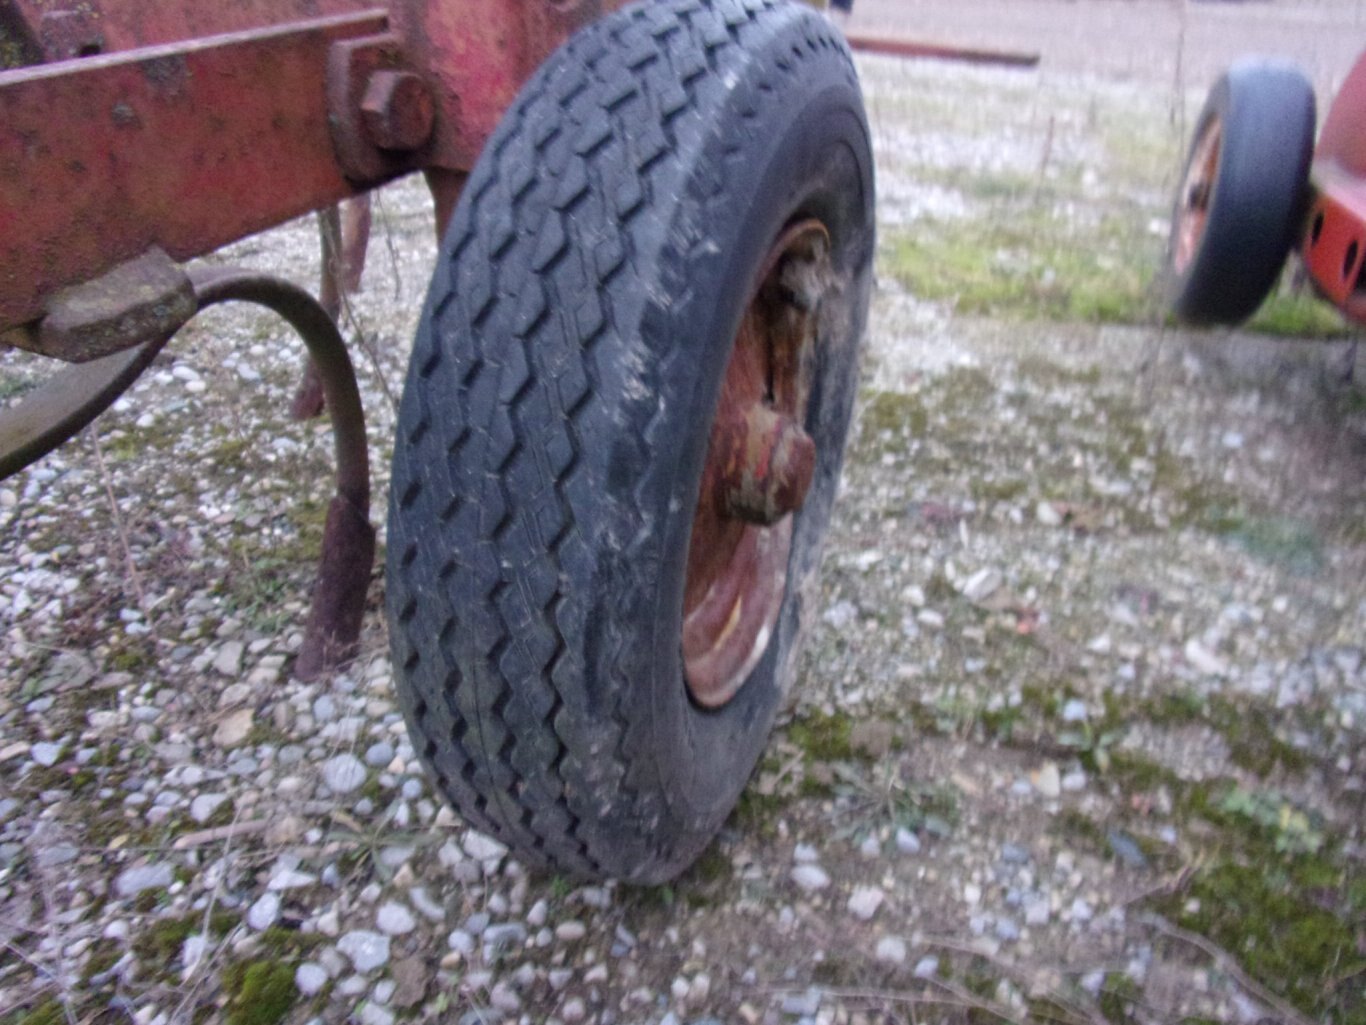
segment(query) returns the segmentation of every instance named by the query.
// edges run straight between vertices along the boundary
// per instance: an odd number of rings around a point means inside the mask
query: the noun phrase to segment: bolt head
[[[769,527],[801,507],[814,477],[816,450],[814,442],[795,419],[761,403],[748,410],[742,421],[735,450],[741,457],[732,464],[722,483],[723,508],[730,517]]]
[[[370,75],[361,104],[362,118],[366,133],[372,143],[380,149],[402,151],[417,149],[426,143],[432,134],[435,122],[435,104],[430,90],[418,75],[410,71],[379,70]]]

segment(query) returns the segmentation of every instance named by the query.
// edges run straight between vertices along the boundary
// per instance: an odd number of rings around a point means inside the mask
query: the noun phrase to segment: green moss
[[[312,951],[325,943],[325,938],[319,934],[301,932],[276,925],[268,928],[257,935],[258,949],[270,953],[278,960],[298,960],[304,958]]]
[[[168,976],[174,972],[180,958],[180,949],[193,933],[204,931],[204,916],[200,914],[188,914],[178,918],[162,918],[140,932],[133,941],[133,951],[144,968]],[[225,936],[239,922],[236,913],[222,910],[209,916],[209,936]]]
[[[1187,893],[1159,899],[1158,906],[1184,928],[1203,934],[1236,956],[1254,977],[1310,1015],[1342,1022],[1366,1023],[1366,991],[1348,981],[1366,971],[1366,959],[1357,949],[1355,932],[1346,914],[1350,910],[1320,888],[1306,889],[1296,884],[1296,876],[1312,867],[1307,863],[1256,860],[1249,863],[1222,861],[1196,872]],[[1316,867],[1309,875],[1322,878]]]
[[[860,414],[860,448],[867,447],[876,449],[879,455],[886,451],[904,451],[906,441],[926,437],[929,426],[928,414],[919,395],[887,391],[874,391],[862,406]]]
[[[1193,691],[1185,691],[1164,693],[1149,699],[1142,704],[1138,713],[1156,726],[1175,727],[1195,724],[1202,721],[1205,704],[1204,699],[1201,695]]]
[[[17,377],[6,374],[0,372],[0,404],[10,399],[19,397],[37,387],[38,382],[24,377]],[[0,58],[0,69],[3,65],[3,58]]]
[[[1116,972],[1110,972],[1105,976],[1099,996],[1099,1007],[1103,1018],[1115,1025],[1127,1025],[1138,1020],[1134,1015],[1135,1005],[1141,1000],[1141,992],[1135,982],[1127,975]]]
[[[223,987],[228,999],[226,1014],[227,1025],[276,1025],[286,1017],[297,1000],[294,979],[295,969],[293,965],[271,960],[250,961],[229,964],[223,971]]]
[[[107,671],[124,672],[138,674],[155,669],[157,665],[157,656],[154,643],[146,638],[121,637],[112,640],[104,660]]]
[[[1206,714],[1208,721],[1223,737],[1229,748],[1230,759],[1237,765],[1262,777],[1269,776],[1278,770],[1294,773],[1303,772],[1311,766],[1312,760],[1309,755],[1281,739],[1276,730],[1285,717],[1250,702],[1234,702],[1216,695],[1208,698]]]
[[[843,713],[828,715],[818,712],[814,712],[804,717],[793,721],[786,730],[787,738],[797,746],[811,759],[819,761],[850,761],[856,756],[851,740],[853,721],[851,717]]]
[[[1080,810],[1072,807],[1063,807],[1053,821],[1055,829],[1065,838],[1098,854],[1106,850],[1106,837],[1105,828]]]
[[[1186,784],[1172,769],[1127,751],[1111,752],[1107,776],[1117,782],[1127,793],[1151,793],[1164,786],[1177,793],[1185,789]]]
[[[90,950],[88,959],[82,971],[82,980],[88,982],[92,977],[100,975],[110,970],[118,961],[122,955],[122,949],[117,942],[110,940],[102,940],[94,944]]]
[[[689,878],[704,883],[712,883],[727,879],[732,875],[732,866],[729,859],[714,841],[694,863],[689,870]]]
[[[190,914],[177,918],[167,918],[156,921],[136,936],[132,944],[132,949],[144,967],[170,972],[178,961],[185,940],[191,935],[202,931],[205,924],[204,914]],[[209,916],[209,934],[216,937],[224,936],[236,925],[239,919],[235,913],[220,909]]]
[[[16,1010],[0,1019],[0,1025],[67,1025],[68,1020],[63,1006],[57,999],[49,999],[30,1008]]]
[[[822,800],[834,796],[835,788],[832,779],[824,778],[807,773],[801,780],[797,789],[798,795],[803,798],[814,800]]]
[[[996,480],[987,480],[975,479],[970,485],[970,492],[973,498],[979,502],[986,503],[1002,502],[1007,503],[1015,501],[1028,494],[1031,482],[1018,478],[1005,478]]]

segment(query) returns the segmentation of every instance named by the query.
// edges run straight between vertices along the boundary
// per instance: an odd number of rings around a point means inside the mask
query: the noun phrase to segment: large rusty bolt
[[[814,442],[793,418],[766,405],[759,404],[750,408],[737,425],[733,460],[721,483],[721,504],[728,516],[768,527],[802,506],[814,475],[816,455]]]
[[[411,71],[379,70],[370,75],[361,105],[362,118],[366,133],[371,142],[381,150],[404,151],[417,149],[427,142],[433,131],[435,120],[435,106],[431,92],[419,76]]]

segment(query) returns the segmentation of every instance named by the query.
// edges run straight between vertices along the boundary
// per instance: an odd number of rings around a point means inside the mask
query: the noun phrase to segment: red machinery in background
[[[1193,324],[1236,324],[1252,315],[1274,285],[1289,251],[1296,249],[1317,292],[1356,324],[1366,323],[1366,56],[1363,52],[1333,100],[1315,144],[1316,108],[1313,88],[1301,72],[1288,65],[1262,60],[1241,61],[1215,84],[1198,121],[1177,200],[1168,257],[1172,309],[1179,318]]]

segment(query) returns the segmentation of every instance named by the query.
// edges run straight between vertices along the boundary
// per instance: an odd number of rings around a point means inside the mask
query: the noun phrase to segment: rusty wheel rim
[[[773,244],[760,268],[731,351],[711,431],[689,546],[682,637],[685,678],[691,697],[702,707],[718,708],[731,700],[764,654],[780,611],[785,592],[794,513],[802,506],[815,471],[816,447],[804,428],[810,389],[810,370],[822,295],[831,280],[828,233],[820,221],[804,220],[789,227]]]
[[[1184,274],[1196,257],[1208,223],[1210,206],[1220,165],[1222,128],[1219,118],[1212,118],[1202,131],[1195,144],[1180,191],[1175,230],[1175,243],[1173,249],[1173,267],[1177,274]]]

